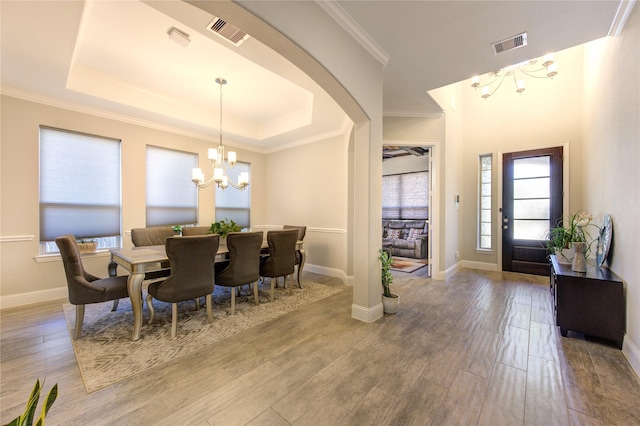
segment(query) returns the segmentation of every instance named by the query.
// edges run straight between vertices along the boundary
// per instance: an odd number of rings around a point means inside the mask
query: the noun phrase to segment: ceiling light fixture
[[[182,47],[187,47],[190,42],[190,38],[189,34],[182,31],[174,27],[171,27],[168,32],[169,38],[173,41]]]
[[[504,68],[487,74],[489,80],[481,84],[481,76],[473,76],[471,80],[471,85],[474,89],[481,88],[481,96],[485,99],[494,94],[500,87],[506,78],[512,78],[515,86],[516,93],[521,93],[526,89],[525,81],[521,77],[526,76],[534,78],[552,78],[558,73],[557,66],[553,58],[553,53],[543,56],[541,65],[536,65],[541,59],[535,59],[510,66]]]
[[[192,169],[192,180],[198,188],[204,188],[215,182],[218,187],[224,190],[229,185],[240,190],[244,190],[249,184],[249,174],[246,172],[241,172],[238,177],[238,184],[234,183],[229,177],[227,171],[227,167],[233,167],[237,161],[236,156],[236,152],[232,151],[228,151],[228,157],[225,162],[225,151],[222,139],[222,86],[228,82],[223,78],[216,78],[215,81],[220,85],[220,112],[219,143],[217,148],[208,148],[208,158],[213,169],[213,176],[205,182],[203,171],[199,168]]]

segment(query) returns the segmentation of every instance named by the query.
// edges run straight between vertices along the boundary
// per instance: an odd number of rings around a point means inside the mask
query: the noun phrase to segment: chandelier
[[[543,56],[542,64],[538,64],[539,60],[535,59],[524,62],[488,73],[489,80],[481,84],[480,80],[480,76],[474,76],[471,80],[473,89],[481,88],[481,96],[485,99],[494,94],[501,86],[505,80],[513,80],[516,93],[522,93],[525,89],[525,81],[521,78],[525,76],[536,78],[552,78],[558,73],[557,66],[553,59],[553,54]]]
[[[223,78],[216,78],[215,82],[219,84],[220,88],[220,112],[219,143],[217,148],[208,148],[208,158],[213,169],[213,176],[205,182],[204,178],[204,174],[200,168],[194,168],[192,171],[192,180],[198,188],[204,188],[215,182],[218,187],[224,190],[230,185],[236,189],[243,190],[249,185],[249,175],[246,171],[239,174],[237,184],[232,181],[228,175],[227,168],[235,166],[236,160],[236,152],[229,150],[227,159],[225,161],[225,150],[222,141],[222,86],[228,82]]]

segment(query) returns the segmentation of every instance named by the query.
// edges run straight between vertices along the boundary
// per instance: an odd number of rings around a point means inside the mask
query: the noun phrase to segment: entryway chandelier
[[[521,78],[524,76],[535,78],[553,78],[558,72],[557,65],[554,61],[552,53],[542,58],[542,63],[538,65],[539,59],[530,60],[495,71],[487,73],[489,80],[481,84],[480,76],[474,76],[471,80],[473,89],[482,88],[481,97],[485,99],[494,94],[501,86],[505,79],[513,79],[516,93],[522,93],[525,89],[525,81]]]
[[[239,174],[237,184],[230,179],[227,172],[227,167],[233,167],[237,161],[236,158],[236,152],[229,150],[227,159],[225,161],[225,151],[222,139],[223,132],[222,129],[222,86],[228,82],[223,78],[216,78],[215,82],[219,84],[220,88],[220,112],[219,143],[217,148],[208,148],[208,158],[213,169],[213,176],[205,182],[204,179],[204,174],[200,168],[194,168],[192,171],[192,180],[198,188],[204,188],[215,182],[218,187],[224,190],[230,185],[236,189],[243,190],[249,185],[249,175],[246,171]]]

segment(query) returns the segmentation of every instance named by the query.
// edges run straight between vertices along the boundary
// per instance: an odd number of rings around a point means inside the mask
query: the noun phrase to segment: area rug
[[[409,273],[413,272],[427,265],[429,260],[425,259],[416,259],[401,257],[394,256],[393,261],[391,265],[391,269],[394,270]]]
[[[154,300],[155,318],[153,325],[148,324],[149,314],[145,303],[143,314],[143,324],[139,341],[132,341],[133,317],[129,299],[121,299],[117,312],[110,312],[113,302],[86,305],[82,336],[79,340],[71,339],[87,393],[95,391],[197,350],[247,329],[274,319],[339,292],[341,289],[305,280],[303,289],[299,289],[295,283],[293,295],[289,295],[289,289],[276,288],[276,298],[270,303],[270,281],[259,285],[259,305],[255,306],[252,292],[245,285],[241,295],[236,297],[235,315],[230,315],[231,288],[216,287],[213,297],[213,323],[209,323],[202,297],[201,310],[195,311],[195,302],[189,301],[180,303],[178,309],[178,326],[176,338],[171,339],[171,304]],[[69,332],[72,338],[75,325],[75,306],[64,303],[63,308]]]

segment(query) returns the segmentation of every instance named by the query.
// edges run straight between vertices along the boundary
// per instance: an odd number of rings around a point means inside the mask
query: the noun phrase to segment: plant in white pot
[[[395,313],[398,311],[399,301],[399,297],[397,294],[390,292],[390,285],[393,281],[393,276],[390,269],[393,259],[390,253],[382,249],[379,249],[379,259],[381,263],[381,281],[383,289],[382,298],[384,313]]]
[[[83,254],[88,253],[96,253],[97,249],[97,239],[93,238],[76,236],[79,251]]]

